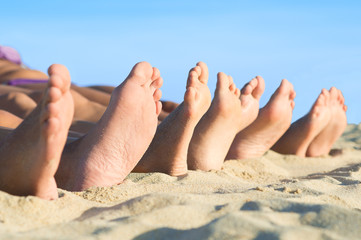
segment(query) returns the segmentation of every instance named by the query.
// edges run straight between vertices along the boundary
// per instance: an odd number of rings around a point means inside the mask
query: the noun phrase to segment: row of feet
[[[249,81],[241,90],[237,88],[231,76],[219,72],[217,78],[217,84],[213,100],[207,86],[208,72],[206,64],[199,62],[189,73],[183,102],[178,106],[158,125],[157,118],[162,109],[160,88],[163,82],[158,70],[145,61],[135,65],[126,80],[113,91],[109,106],[102,117],[92,130],[82,137],[65,145],[67,135],[73,116],[73,101],[69,92],[70,76],[66,68],[60,65],[54,65],[49,68],[49,85],[41,102],[29,117],[5,139],[0,147],[0,189],[16,195],[34,195],[47,199],[57,199],[57,186],[67,190],[76,191],[83,190],[93,186],[109,186],[121,183],[130,172],[161,172],[176,176],[185,175],[189,169],[207,170],[220,168],[225,160],[261,157],[269,149],[285,154],[295,154],[299,156],[318,156],[327,154],[335,140],[342,134],[347,123],[343,96],[338,89],[323,90],[308,113],[303,117],[291,125],[295,94],[291,83],[284,79],[265,107],[259,110],[259,102],[265,87],[264,80],[258,76]]]

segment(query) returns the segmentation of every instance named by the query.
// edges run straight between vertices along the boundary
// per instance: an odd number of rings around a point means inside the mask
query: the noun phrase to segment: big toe
[[[128,79],[139,81],[140,84],[145,84],[146,81],[151,81],[151,79],[153,75],[153,69],[150,63],[146,62],[140,62],[136,64],[135,65],[132,69],[128,77]]]
[[[338,89],[334,87],[331,87],[329,91],[330,99],[332,101],[337,101],[339,94]]]
[[[294,99],[296,96],[296,92],[294,91],[293,84],[288,81],[289,80],[283,79],[277,91],[280,95],[282,95],[287,96],[290,100],[294,100]]]
[[[284,79],[281,82],[281,83],[278,90],[279,90],[279,93],[282,94],[288,95],[293,89],[293,86],[288,80]]]
[[[225,73],[221,72],[220,71],[217,75],[217,79],[216,92],[220,92],[222,91],[229,90],[231,85],[230,78]]]
[[[330,98],[330,94],[328,90],[324,89],[322,89],[321,93],[316,100],[314,106],[327,106],[328,104],[328,102]]]

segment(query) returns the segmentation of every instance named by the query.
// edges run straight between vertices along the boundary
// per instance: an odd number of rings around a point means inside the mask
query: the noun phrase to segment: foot
[[[331,118],[329,122],[325,128],[319,133],[311,143],[307,150],[306,155],[308,157],[315,157],[328,154],[334,142],[341,136],[345,129],[347,125],[346,111],[347,109],[344,103],[344,98],[340,90],[339,90],[334,87],[332,87],[329,92],[330,92],[329,104],[328,105],[330,109],[331,114]]]
[[[1,167],[0,174],[1,190],[17,195],[34,195],[46,199],[56,199],[58,196],[57,191],[57,187],[54,176],[58,168],[61,156],[73,115],[73,102],[72,97],[69,91],[70,85],[70,76],[66,68],[60,65],[52,65],[48,71],[50,76],[47,89],[45,94],[41,101],[31,114],[6,138],[0,148],[0,161]]]
[[[226,159],[237,159],[254,158],[262,156],[265,152],[271,148],[274,144],[285,132],[290,127],[294,105],[295,92],[291,83],[286,80],[283,80],[278,88],[272,96],[266,106],[261,109],[255,121],[249,126],[237,134],[231,146]]]
[[[179,176],[187,173],[187,157],[188,147],[192,137],[194,129],[199,121],[210,105],[211,99],[211,95],[207,86],[208,76],[208,70],[205,63],[199,62],[196,67],[192,69],[189,73],[186,90],[183,103],[182,103],[173,111],[169,115],[158,127],[156,134],[149,148],[146,152],[142,159],[133,171],[140,172],[161,172],[169,174],[173,176]]]
[[[312,141],[326,126],[329,123],[331,116],[330,110],[328,105],[330,96],[329,92],[327,90],[323,89],[321,93],[318,97],[311,109],[309,113],[292,124],[286,132],[276,143],[271,149],[275,151],[284,154],[293,154],[302,157],[306,157],[306,152],[309,146]]]
[[[66,146],[62,159],[62,163],[56,176],[58,184],[64,189],[78,191],[86,189],[93,186],[109,186],[121,183],[139,161],[149,145],[155,133],[157,125],[157,119],[161,109],[161,105],[160,101],[161,93],[160,88],[163,82],[158,69],[152,68],[150,63],[142,62],[135,65],[126,80],[113,91],[109,105],[104,114],[99,121],[88,134]]]
[[[233,140],[237,133],[249,125],[257,116],[259,108],[259,100],[264,90],[264,80],[260,77],[256,77],[246,84],[242,90],[242,95],[233,82],[232,78],[223,73],[219,73],[215,94],[210,108],[198,124],[193,135],[188,154],[188,163],[189,169],[200,169],[206,171],[213,169],[220,169],[222,165]]]

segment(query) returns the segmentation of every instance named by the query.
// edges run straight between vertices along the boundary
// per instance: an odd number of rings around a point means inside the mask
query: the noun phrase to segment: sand
[[[357,239],[361,238],[361,164],[361,125],[348,125],[344,135],[335,143],[334,148],[343,150],[341,154],[316,158],[301,158],[289,155],[283,155],[270,151],[260,158],[240,161],[235,160],[227,161],[222,170],[209,172],[191,171],[185,177],[172,177],[162,173],[132,174],[121,185],[105,188],[94,188],[81,192],[70,192],[59,189],[59,200],[47,201],[34,197],[16,197],[0,191],[0,239],[7,239],[272,239]]]

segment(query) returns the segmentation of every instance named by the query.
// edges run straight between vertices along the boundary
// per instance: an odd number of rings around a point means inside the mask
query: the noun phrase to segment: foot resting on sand
[[[56,199],[58,196],[57,187],[54,176],[58,168],[61,156],[73,115],[73,100],[69,91],[70,85],[70,76],[66,68],[61,65],[52,65],[48,71],[50,76],[45,94],[40,102],[30,115],[5,139],[0,147],[0,189],[9,193],[22,196],[33,195],[46,199]]]
[[[189,73],[184,100],[181,104],[164,119],[158,127],[156,134],[150,146],[141,160],[134,170],[136,172],[161,172],[176,176],[187,174],[187,157],[188,147],[192,137],[195,127],[203,115],[209,108],[211,100],[211,95],[207,86],[208,76],[208,69],[205,63],[199,62],[196,67],[192,68]]]
[[[209,109],[198,124],[194,132],[191,143],[189,147],[188,158],[188,164],[189,168],[194,170],[199,169],[206,171],[213,169],[220,169],[223,163],[234,138],[238,132],[246,127],[256,119],[259,109],[259,100],[264,90],[265,85],[264,80],[260,77],[255,78],[245,85],[241,91],[237,89],[231,77],[223,73],[219,73],[214,98]]]
[[[306,153],[306,157],[315,157],[329,154],[331,148],[334,143],[342,134],[346,128],[347,124],[346,112],[347,108],[344,104],[344,98],[340,90],[336,89],[337,88],[333,87],[329,91],[330,96],[328,105],[330,109],[331,115],[330,120],[326,126],[313,140],[309,146]]]
[[[279,87],[272,96],[269,101],[260,111],[255,121],[249,126],[237,134],[230,148],[226,159],[237,159],[254,158],[262,156],[265,152],[271,148],[274,144],[285,132],[291,124],[292,116],[294,105],[295,92],[291,83],[283,79]]]
[[[308,148],[317,135],[326,127],[330,120],[332,115],[330,107],[330,93],[324,88],[313,105],[310,111],[305,116],[294,122],[286,132],[276,143],[271,149],[275,151],[284,154],[292,154],[300,156],[305,157]]]
[[[79,191],[94,186],[109,186],[121,183],[139,161],[148,147],[154,136],[157,126],[157,119],[162,107],[160,101],[161,93],[160,88],[163,82],[158,69],[152,67],[148,62],[142,62],[135,65],[128,76],[125,81],[113,90],[109,105],[104,114],[96,125],[83,137],[67,145],[63,153],[62,162],[57,173],[56,178],[59,186],[67,190]]]

